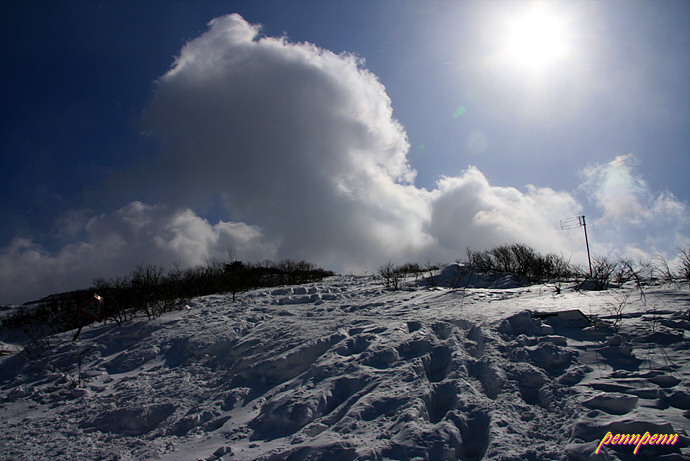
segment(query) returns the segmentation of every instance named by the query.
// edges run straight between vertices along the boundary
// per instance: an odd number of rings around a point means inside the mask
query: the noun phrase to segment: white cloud
[[[640,178],[634,175],[633,169],[638,163],[636,158],[631,154],[618,156],[610,162],[604,165],[598,165],[589,166],[583,171],[587,181],[581,187],[590,192],[595,203],[605,211],[601,220],[626,218],[632,220],[637,220],[649,217],[651,212],[647,205],[649,201],[647,184]]]
[[[580,213],[580,207],[570,194],[529,185],[526,194],[512,187],[492,186],[477,168],[471,166],[462,175],[455,177],[445,177],[438,181],[437,187],[431,194],[432,219],[430,225],[430,233],[436,237],[439,251],[461,257],[466,246],[478,251],[498,244],[518,242],[527,244],[543,251],[563,253],[567,256],[578,246],[574,244],[573,234],[560,232],[559,219]]]
[[[259,27],[248,24],[237,14],[214,19],[206,33],[185,45],[171,70],[157,81],[157,88],[143,116],[144,131],[159,144],[159,156],[120,173],[104,185],[111,200],[129,205],[97,216],[81,211],[66,213],[55,236],[67,243],[53,253],[31,239],[16,239],[0,250],[0,302],[21,302],[54,292],[88,286],[93,278],[128,274],[138,263],[168,266],[176,260],[187,266],[226,257],[229,246],[242,260],[303,258],[337,271],[373,269],[389,260],[450,261],[464,256],[466,249],[481,250],[498,244],[519,242],[584,263],[585,251],[580,232],[561,232],[558,220],[583,213],[582,207],[570,193],[529,185],[526,190],[492,185],[475,166],[455,176],[442,177],[431,191],[414,186],[415,171],[407,164],[408,141],[404,129],[395,119],[384,87],[355,55],[333,53],[310,44],[293,44],[282,38],[258,37]],[[634,170],[634,157],[622,155],[609,164],[588,167],[585,186],[604,213],[594,240],[607,251],[626,246],[630,252],[640,251],[639,237],[605,232],[600,228],[622,218],[654,223],[653,217],[686,221],[686,228],[673,227],[676,240],[687,233],[688,208],[669,193],[654,195]],[[224,218],[213,225],[201,216],[210,206],[220,203],[225,212]]]
[[[581,188],[588,192],[592,201],[604,211],[600,221],[613,220],[623,220],[635,223],[640,223],[644,221],[660,219],[665,220],[687,220],[688,214],[688,206],[681,202],[670,192],[654,193],[638,171],[639,160],[632,154],[617,155],[614,160],[604,164],[591,165],[584,169],[583,173],[586,179]]]
[[[360,59],[348,54],[337,55],[309,44],[292,44],[283,39],[256,36],[259,28],[247,25],[238,15],[231,15],[211,21],[209,32],[185,45],[172,70],[159,79],[155,95],[144,115],[146,130],[162,144],[161,156],[153,166],[135,174],[145,190],[154,183],[166,192],[155,200],[178,205],[202,207],[216,197],[222,200],[230,217],[260,226],[269,238],[280,242],[280,254],[293,257],[319,259],[344,267],[356,260],[364,261],[396,241],[396,248],[415,248],[426,240],[421,231],[426,211],[418,190],[404,186],[415,178],[406,158],[408,143],[404,129],[392,116],[391,102],[379,80],[362,66]],[[175,184],[171,192],[164,184]],[[347,261],[339,260],[345,252]]]
[[[584,169],[583,173],[585,180],[581,187],[588,195],[591,202],[602,211],[602,215],[594,223],[597,228],[596,237],[599,241],[604,253],[637,259],[655,252],[674,254],[678,246],[688,243],[690,232],[690,210],[687,204],[680,201],[669,191],[659,193],[652,190],[637,169],[639,161],[632,153],[618,156],[608,163],[591,165]]]

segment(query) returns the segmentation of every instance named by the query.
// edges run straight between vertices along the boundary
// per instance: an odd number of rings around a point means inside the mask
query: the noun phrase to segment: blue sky
[[[595,254],[640,259],[661,251],[669,255],[689,241],[690,41],[690,3],[682,1],[326,2],[4,2],[0,3],[2,66],[0,70],[0,219],[0,302],[21,302],[52,292],[87,286],[92,278],[122,275],[139,263],[192,265],[226,255],[229,247],[241,258],[305,258],[338,270],[371,270],[387,260],[454,260],[472,249],[518,240],[583,262],[582,235],[558,229],[558,219],[585,213]],[[537,12],[547,23],[530,22],[537,43],[524,43],[518,27]],[[544,43],[560,44],[562,49],[544,48]]]

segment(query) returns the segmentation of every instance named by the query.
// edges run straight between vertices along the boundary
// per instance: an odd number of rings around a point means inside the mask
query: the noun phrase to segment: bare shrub
[[[594,284],[596,290],[603,290],[607,289],[612,281],[612,278],[619,269],[620,266],[618,261],[612,261],[605,257],[594,257],[592,260],[592,274],[590,279]]]
[[[518,266],[510,246],[502,245],[489,250],[490,257],[492,258],[494,266],[497,272],[515,272]]]
[[[427,275],[426,284],[427,288],[432,288],[436,286],[436,280],[434,276],[434,271],[438,269],[440,265],[436,264],[432,264],[430,259],[428,259],[424,265],[424,270]]]
[[[621,272],[625,274],[624,276],[626,280],[632,280],[640,294],[640,300],[646,304],[646,296],[644,290],[645,285],[648,283],[650,270],[648,265],[642,261],[640,264],[636,265],[630,260],[621,260],[620,262]]]
[[[614,302],[606,302],[606,309],[612,318],[612,326],[615,331],[618,332],[623,320],[624,316],[623,312],[627,306],[628,302],[631,292],[629,291],[623,294],[619,297],[614,297]]]
[[[405,280],[409,278],[413,278],[412,283],[407,285],[409,289],[414,289],[418,286],[423,275],[425,270],[420,264],[413,262],[408,262],[401,265],[395,269],[400,273],[401,280]]]
[[[659,278],[663,281],[669,283],[673,282],[675,278],[672,270],[666,257],[660,254],[656,254],[653,258],[655,271],[659,274]]]
[[[155,304],[158,301],[159,295],[157,288],[161,285],[164,269],[153,265],[146,265],[139,264],[135,269],[130,276],[130,285],[132,292],[133,302],[131,307],[135,313],[139,310],[143,310],[147,318],[151,319],[157,316],[155,311],[157,311]]]
[[[378,269],[378,273],[382,280],[385,288],[395,291],[399,290],[402,277],[402,274],[396,266],[390,261]]]
[[[685,246],[680,248],[679,249],[679,257],[678,270],[677,270],[679,278],[685,281],[690,281],[690,246]]]
[[[467,251],[467,264],[476,271],[486,273],[506,272],[515,274],[526,282],[549,281],[559,281],[574,276],[575,270],[571,264],[561,256],[553,254],[542,255],[532,248],[524,244],[499,245],[492,249],[479,252]]]
[[[230,263],[226,263],[224,269],[225,276],[227,279],[232,297],[233,303],[236,299],[237,293],[244,290],[246,285],[244,278],[245,270],[244,264],[241,261],[235,260]]]

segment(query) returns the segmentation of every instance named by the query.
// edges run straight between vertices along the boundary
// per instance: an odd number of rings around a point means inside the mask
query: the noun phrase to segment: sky
[[[0,303],[22,303],[55,292],[88,287],[94,279],[126,275],[138,264],[188,267],[231,256],[244,260],[305,259],[337,272],[371,273],[388,261],[451,262],[472,251],[517,241],[586,265],[584,238],[579,229],[561,230],[559,220],[585,214],[592,254],[638,260],[660,253],[672,260],[679,246],[690,244],[690,129],[690,3],[683,1],[505,1],[353,1],[331,2],[283,1],[0,2],[0,220]]]

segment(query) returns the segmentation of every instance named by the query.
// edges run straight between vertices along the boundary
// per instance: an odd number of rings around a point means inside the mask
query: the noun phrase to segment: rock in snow
[[[415,459],[420,460],[570,460],[687,459],[690,422],[690,362],[687,338],[653,342],[679,332],[676,312],[687,308],[690,293],[685,289],[649,289],[645,305],[634,295],[615,334],[602,320],[593,327],[542,314],[579,311],[604,317],[611,302],[624,288],[603,292],[564,292],[556,297],[539,287],[520,287],[507,278],[499,283],[470,277],[462,266],[445,269],[436,281],[439,287],[387,292],[374,277],[335,277],[302,286],[254,290],[237,297],[214,295],[190,300],[189,308],[149,321],[140,318],[121,327],[108,323],[85,327],[77,343],[70,332],[50,337],[41,351],[0,357],[0,460],[353,460]],[[634,456],[633,447],[609,445],[594,453],[608,431],[680,434],[675,446],[642,446]],[[661,314],[658,322],[647,322],[641,317],[651,307]]]

